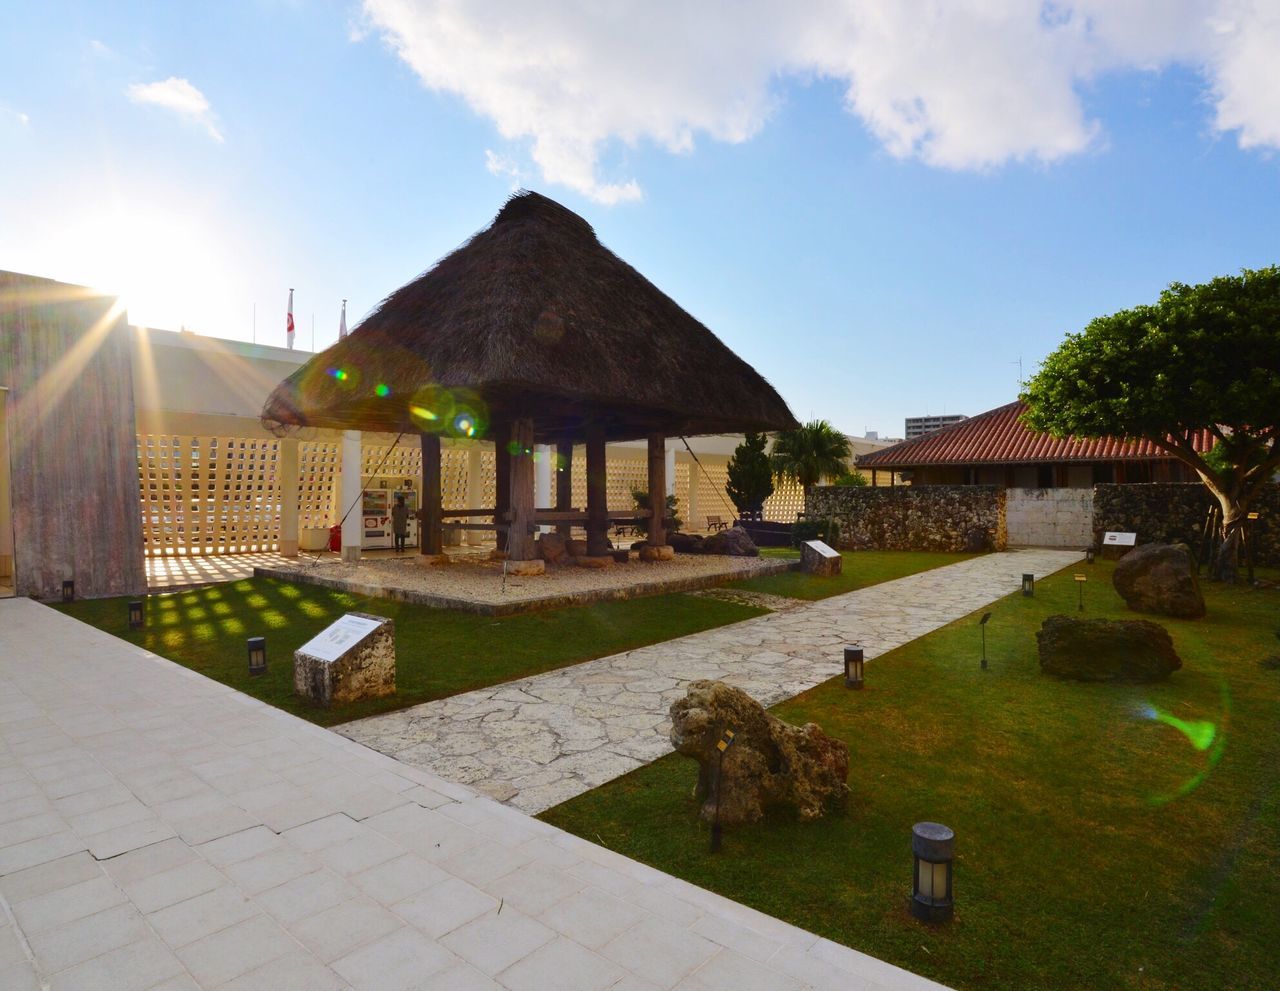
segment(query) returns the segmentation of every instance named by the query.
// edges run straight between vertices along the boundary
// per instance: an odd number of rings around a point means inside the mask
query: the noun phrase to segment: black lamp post
[[[1032,597],[1034,594],[1034,575],[1030,573],[1023,573],[1021,589],[1024,597]]]
[[[1077,573],[1073,575],[1074,580],[1077,584],[1079,592],[1079,602],[1078,611],[1084,611],[1083,600],[1083,591],[1084,585],[1087,580],[1087,575]]]
[[[953,880],[954,832],[947,826],[930,821],[914,824],[912,834],[912,847],[914,858],[913,890],[910,905],[911,914],[922,921],[935,922],[950,920],[953,915]]]
[[[992,613],[989,611],[984,613],[979,622],[982,638],[982,646],[981,669],[985,671],[988,669],[988,665],[985,647],[985,627],[991,617]]]
[[[62,583],[62,602],[67,603],[74,601],[75,595],[75,585],[74,580],[64,580]]]
[[[864,686],[864,649],[859,646],[845,646],[844,651],[844,668],[845,684],[847,688],[861,690]]]
[[[266,644],[265,637],[259,636],[248,638],[247,643],[249,674],[253,676],[265,674],[267,670]]]
[[[1095,547],[1091,546],[1085,549],[1086,563],[1090,565],[1095,564],[1096,552]]]
[[[718,755],[715,788],[715,807],[714,818],[711,830],[710,852],[715,853],[720,850],[722,839],[722,829],[720,819],[720,810],[723,781],[723,762],[725,751],[733,744],[735,737],[734,730],[726,729],[717,744]]]
[[[143,627],[144,623],[144,604],[142,600],[129,601],[128,608],[129,629],[139,629]]]

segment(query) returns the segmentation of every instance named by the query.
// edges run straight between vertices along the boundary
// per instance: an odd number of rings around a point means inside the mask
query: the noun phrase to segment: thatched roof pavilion
[[[792,429],[797,423],[778,393],[759,374],[663,292],[600,243],[586,220],[541,194],[523,191],[509,199],[492,223],[421,276],[392,293],[352,333],[308,362],[275,389],[263,409],[263,422],[277,430],[309,426],[422,434],[425,454],[444,436],[476,436],[522,451],[537,443],[559,444],[562,452],[576,441],[587,441],[589,483],[594,449],[599,448],[602,487],[604,441],[644,438],[660,445],[666,436]],[[503,507],[507,479],[500,476],[499,516],[512,519],[512,557],[524,555],[521,523]],[[525,501],[523,472],[516,454],[509,480],[512,508]],[[651,471],[650,491],[662,491]]]

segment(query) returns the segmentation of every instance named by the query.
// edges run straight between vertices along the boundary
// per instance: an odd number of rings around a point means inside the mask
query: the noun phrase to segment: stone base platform
[[[487,615],[502,615],[677,592],[700,590],[744,578],[790,571],[797,566],[795,561],[764,558],[744,558],[710,555],[678,555],[673,560],[642,563],[634,558],[627,563],[601,568],[584,568],[571,563],[547,566],[544,575],[512,575],[510,561],[504,577],[502,561],[451,559],[448,563],[424,569],[408,555],[396,558],[365,559],[353,564],[334,559],[302,560],[254,568],[255,576],[308,584],[439,608],[449,608]]]

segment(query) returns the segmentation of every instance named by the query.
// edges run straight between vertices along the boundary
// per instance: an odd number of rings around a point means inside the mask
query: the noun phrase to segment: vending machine
[[[362,549],[394,548],[391,512],[397,496],[403,496],[409,513],[406,547],[415,547],[418,543],[416,514],[418,507],[418,492],[413,488],[403,486],[403,480],[373,479],[365,489],[362,502]]]

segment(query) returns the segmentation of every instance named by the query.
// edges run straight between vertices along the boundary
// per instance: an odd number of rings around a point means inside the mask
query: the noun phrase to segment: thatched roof
[[[604,422],[610,440],[637,438],[653,431],[676,435],[791,429],[797,424],[778,392],[703,325],[598,241],[587,221],[545,196],[525,191],[510,198],[492,224],[419,277],[391,294],[351,334],[314,358],[277,387],[263,408],[263,422],[273,427],[307,426],[392,431],[466,433],[469,424],[482,437],[487,422],[532,416],[538,442],[581,437],[587,419]]]

